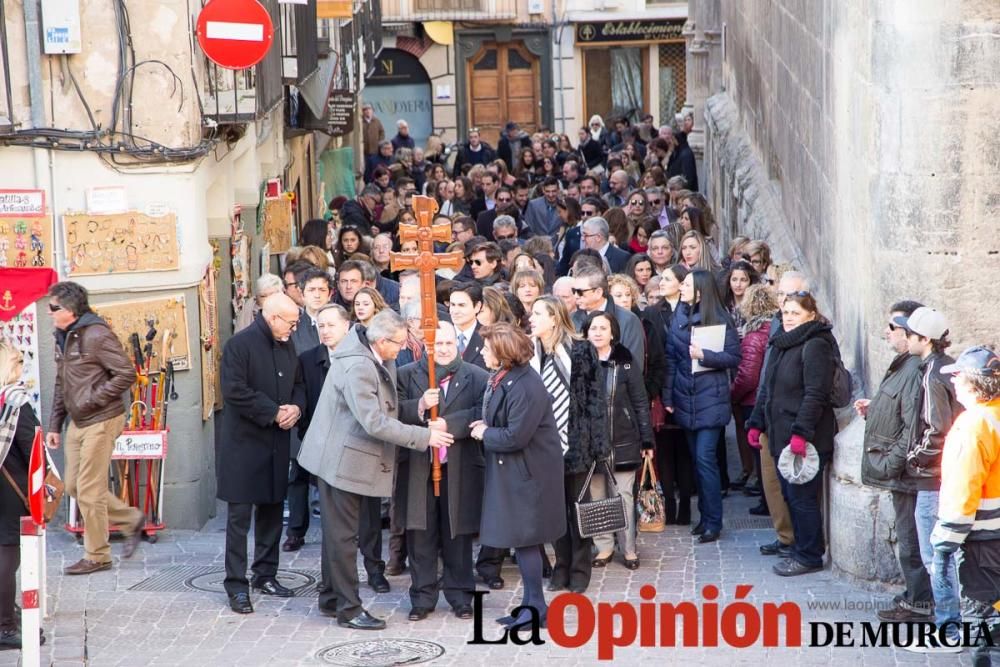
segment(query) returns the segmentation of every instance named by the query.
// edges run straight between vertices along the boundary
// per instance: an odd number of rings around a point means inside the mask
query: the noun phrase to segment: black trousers
[[[695,494],[694,473],[693,464],[683,430],[663,428],[655,433],[657,471],[665,498],[669,500],[678,495],[682,500],[691,498]]]
[[[566,533],[554,543],[556,560],[551,577],[552,583],[584,588],[589,585],[592,569],[592,539],[580,537],[575,514],[575,503],[587,477],[587,473],[565,474],[564,487],[567,513],[566,520],[568,525]],[[584,499],[589,498],[589,491]]]
[[[225,565],[226,575],[223,585],[228,595],[232,595],[242,592],[250,592],[247,577],[247,538],[253,514],[255,539],[254,560],[251,567],[254,583],[276,578],[279,561],[279,548],[283,519],[283,502],[271,504],[228,503],[226,533]]]
[[[448,603],[454,608],[472,604],[472,593],[475,589],[472,556],[472,540],[470,535],[451,536],[451,524],[448,508],[448,481],[447,464],[442,466],[442,478],[439,498],[433,495],[433,482],[428,478],[426,496],[426,530],[405,530],[411,570],[410,598],[412,607],[435,608],[441,589]],[[438,563],[439,554],[443,562],[443,573],[439,578]]]
[[[308,530],[310,522],[309,491],[309,486],[311,474],[299,466],[296,460],[292,459],[290,464],[287,494],[289,512],[289,516],[286,534],[290,537],[304,538]]]
[[[972,663],[974,667],[987,667],[992,664],[992,656],[1000,656],[1000,613],[994,606],[996,600],[1000,599],[1000,540],[981,541],[967,540],[955,555],[959,581],[962,621],[977,625],[985,623],[994,646],[989,645],[983,632],[972,654]],[[979,629],[973,629],[972,636],[977,637]]]
[[[498,548],[482,544],[476,560],[475,567],[476,572],[485,580],[489,580],[501,576],[501,572],[504,560],[509,555],[510,551],[508,548]]]
[[[0,545],[0,631],[16,630],[19,626],[16,611],[16,594],[17,584],[16,575],[20,562],[20,545]]]
[[[365,570],[369,577],[375,574],[382,574],[385,569],[385,562],[382,558],[382,535],[381,498],[376,497],[360,496],[361,500],[359,525],[358,530],[358,545],[364,559]]]
[[[359,530],[363,514],[372,514],[367,507],[371,505],[370,498],[338,489],[317,478],[321,512],[322,537],[321,550],[321,581],[319,587],[319,607],[324,611],[336,613],[338,620],[349,621],[363,611],[359,591],[359,581],[357,567],[357,556],[359,548]]]
[[[896,555],[906,588],[903,595],[906,605],[928,611],[933,607],[934,601],[930,578],[921,556],[915,513],[917,494],[892,491],[891,494],[895,516],[896,548]]]

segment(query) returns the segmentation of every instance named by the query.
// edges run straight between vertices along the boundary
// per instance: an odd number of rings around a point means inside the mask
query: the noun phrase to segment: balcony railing
[[[518,0],[381,0],[382,18],[384,22],[412,22],[443,20],[448,21],[497,21],[515,19],[518,14],[517,8]]]
[[[271,16],[276,30],[274,42],[264,59],[253,68],[235,71],[220,68],[205,57],[205,94],[202,104],[204,116],[220,124],[253,121],[263,116],[283,101],[282,63],[282,37],[280,29],[281,18],[278,0],[260,0]]]

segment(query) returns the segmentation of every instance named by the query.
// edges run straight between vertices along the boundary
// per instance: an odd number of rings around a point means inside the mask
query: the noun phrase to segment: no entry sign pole
[[[273,44],[274,36],[273,22],[266,8],[256,0],[211,0],[200,12],[196,26],[196,32],[199,45],[209,59],[221,67],[234,70],[246,69],[259,63],[266,55]]]

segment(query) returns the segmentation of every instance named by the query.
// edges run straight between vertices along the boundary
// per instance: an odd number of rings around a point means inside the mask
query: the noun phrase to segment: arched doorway
[[[400,119],[406,120],[410,128],[410,133],[418,147],[424,147],[433,129],[431,87],[428,74],[417,58],[406,51],[389,48],[381,51],[376,61],[375,73],[366,80],[366,86],[362,94],[363,101],[372,104],[376,115],[384,125],[387,140],[396,134],[396,122]]]

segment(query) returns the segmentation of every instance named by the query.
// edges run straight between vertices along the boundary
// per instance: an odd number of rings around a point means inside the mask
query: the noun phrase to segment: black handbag
[[[598,462],[593,463],[575,504],[577,526],[580,534],[584,538],[617,532],[626,528],[626,501],[619,493],[616,481],[606,459],[599,462],[603,467],[607,478],[610,482],[613,493],[608,498],[584,502],[584,498],[587,493]]]

